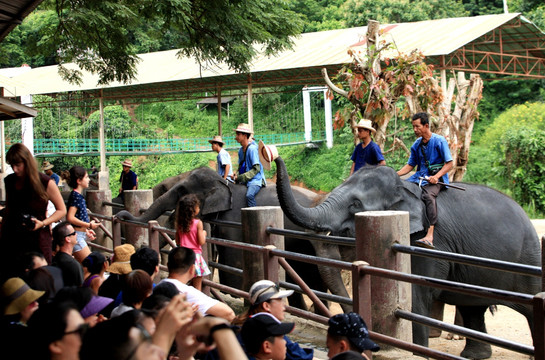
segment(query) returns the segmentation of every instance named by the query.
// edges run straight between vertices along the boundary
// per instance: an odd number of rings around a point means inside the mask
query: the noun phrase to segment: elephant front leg
[[[487,334],[484,316],[487,309],[487,306],[475,306],[471,307],[459,306],[458,309],[462,315],[464,326],[470,329],[485,333]],[[481,342],[468,338],[467,337],[465,347],[461,354],[462,357],[473,359],[486,359],[491,357],[492,351],[491,347],[489,344]]]
[[[319,273],[324,283],[332,294],[344,297],[350,297],[342,278],[341,271],[335,268],[324,266],[318,266]],[[312,242],[315,248],[316,256],[329,258],[331,259],[340,260],[341,258],[338,246],[316,242]],[[352,306],[345,304],[339,304],[345,313],[352,311]]]

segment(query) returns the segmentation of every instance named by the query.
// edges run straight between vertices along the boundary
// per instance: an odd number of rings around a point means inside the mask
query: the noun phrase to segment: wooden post
[[[103,201],[112,202],[112,197],[111,190],[86,190],[86,200],[87,206],[91,212],[102,215],[112,217],[112,207],[103,205]],[[107,247],[112,248],[113,242],[112,240],[108,238],[100,228],[95,229],[96,237],[95,243]],[[112,224],[107,221],[102,221],[103,224],[111,233],[112,229]]]
[[[145,209],[150,207],[153,202],[153,191],[150,189],[146,190],[124,190],[124,201],[125,209],[135,216],[140,216],[140,209]],[[147,243],[148,238],[147,229],[134,226],[125,226],[125,234],[126,242],[134,245],[136,249]]]
[[[161,259],[159,245],[159,232],[152,229],[154,228],[152,227],[159,226],[159,224],[156,220],[152,220],[148,222],[149,243],[149,247],[154,250],[159,254],[159,259]],[[161,274],[157,274],[153,280],[156,285],[161,279],[159,275]]]
[[[253,101],[252,86],[252,82],[251,75],[249,75],[248,78],[248,92],[247,97],[248,105],[247,103],[248,109],[248,123],[250,127],[251,130],[254,131],[253,120]]]
[[[545,293],[542,292],[535,295],[533,303],[534,303],[533,307],[534,327],[534,337],[533,341],[534,347],[534,360],[545,360]]]
[[[411,273],[411,257],[406,254],[397,254],[390,249],[395,242],[404,245],[410,245],[409,213],[404,211],[370,211],[357,213],[355,217],[356,235],[356,259],[367,262],[374,267],[389,269],[406,273]],[[397,308],[411,311],[411,287],[409,283],[379,278],[371,277],[371,286],[372,330],[407,342],[412,342],[412,336],[411,323],[396,318],[393,314],[393,310]]]
[[[221,136],[222,136],[222,116],[221,97],[221,89],[222,88],[218,87],[217,92],[217,102],[218,122],[218,135]]]
[[[266,233],[266,227],[284,228],[284,223],[283,212],[279,206],[261,206],[259,207],[243,208],[241,211],[241,220],[243,232],[243,242],[262,246],[273,245],[279,249],[284,249],[284,237],[277,235],[270,235]],[[263,254],[256,252],[244,251],[243,256],[243,278],[242,289],[248,291],[252,284],[257,281],[265,279],[264,274]]]

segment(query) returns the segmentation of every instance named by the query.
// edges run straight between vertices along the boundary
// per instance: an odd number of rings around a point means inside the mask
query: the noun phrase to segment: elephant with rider
[[[433,243],[438,250],[536,266],[541,266],[541,251],[537,234],[524,210],[508,196],[482,185],[459,183],[466,191],[459,191],[451,188],[441,192],[437,198],[438,214]],[[355,237],[354,214],[365,211],[398,210],[409,211],[411,242],[419,239],[426,233],[429,226],[421,196],[422,189],[416,184],[401,180],[394,170],[385,166],[362,168],[331,192],[321,204],[310,208],[299,203],[292,193],[286,166],[281,158],[277,158],[277,187],[280,204],[286,216],[296,224],[308,229],[333,235]],[[542,290],[539,278],[519,274],[504,272],[428,258],[413,256],[411,260],[412,273],[442,279],[534,295]],[[473,297],[448,291],[413,285],[412,290],[412,312],[429,317],[433,301],[439,301],[456,306],[461,313],[465,326],[485,333],[484,313],[489,306],[496,304],[508,306],[526,317],[533,332],[532,307],[506,301]],[[468,338],[461,356],[480,360],[491,356],[491,346]],[[424,346],[428,345],[429,328],[413,322],[413,342]],[[373,265],[372,259],[360,259],[366,261]],[[337,281],[342,281],[339,274]]]
[[[241,222],[241,209],[246,207],[246,186],[226,181],[213,170],[205,166],[180,175],[167,179],[154,190],[154,195],[162,193],[141,216],[136,217],[126,211],[118,212],[117,217],[144,222],[157,219],[166,212],[175,209],[179,199],[185,194],[196,194],[201,203],[201,210],[200,215],[202,220],[221,220],[235,222]],[[327,281],[316,276],[317,272],[323,272],[314,265],[290,261],[290,264],[294,269],[312,289],[325,292],[328,288],[332,293],[348,296],[343,283],[334,283],[338,288],[327,286]],[[242,269],[242,255],[240,250],[218,246],[219,263]],[[242,239],[242,230],[233,227],[212,225],[210,235],[214,237],[238,241]],[[259,192],[256,199],[259,206],[279,206],[275,184],[270,184]],[[302,240],[285,237],[285,250],[311,255],[317,254],[309,242]],[[298,201],[306,206],[313,206],[320,196],[306,189],[294,186],[292,190],[294,195]],[[240,276],[220,271],[220,280],[223,284],[238,288],[241,282]],[[305,308],[305,304],[300,296],[290,297],[290,305]],[[284,225],[285,229],[304,230],[293,224],[289,219],[285,219]],[[327,279],[333,278],[326,274]]]

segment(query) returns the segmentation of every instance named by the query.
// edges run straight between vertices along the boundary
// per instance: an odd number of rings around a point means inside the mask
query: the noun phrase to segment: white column
[[[310,99],[310,95],[311,89],[307,88],[303,88],[302,94],[303,96],[303,101],[304,121],[304,125],[305,141],[310,142],[312,139],[312,129],[311,116]]]
[[[248,100],[248,123],[253,132],[254,131],[253,120],[253,99],[252,88],[251,77],[249,77],[248,86],[248,97],[247,102]]]
[[[34,148],[33,125],[33,117],[29,117],[21,119],[22,142],[30,151],[34,156]],[[26,95],[21,97],[21,103],[27,106],[32,106],[32,95]]]
[[[327,94],[328,90],[326,88],[323,92],[324,96],[324,102],[325,122],[325,126],[326,144],[329,149],[331,149],[333,145],[333,139],[332,116],[332,110],[331,101],[328,97]]]

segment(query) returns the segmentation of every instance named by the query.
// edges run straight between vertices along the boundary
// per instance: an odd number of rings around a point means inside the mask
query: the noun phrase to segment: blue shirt
[[[80,220],[88,223],[90,222],[86,206],[86,202],[83,196],[79,193],[73,190],[70,194],[68,200],[67,205],[68,203],[68,208],[75,207],[76,209],[75,217]]]
[[[255,141],[252,141],[247,147],[245,155],[242,147],[238,151],[239,163],[239,173],[243,174],[252,168],[256,164],[260,164],[260,170],[253,178],[248,181],[247,186],[253,185],[262,186],[265,178],[264,174],[264,170],[259,158],[258,151],[258,147]]]
[[[225,174],[225,169],[226,165],[230,165],[229,171],[227,175],[228,175],[229,178],[233,173],[232,168],[231,158],[229,154],[225,149],[221,149],[217,156],[217,161],[218,171],[219,175],[223,177]]]
[[[53,179],[55,181],[56,185],[58,185],[60,180],[59,174],[58,176],[56,173],[52,173],[51,177],[50,175],[51,179]]]
[[[371,141],[367,146],[363,147],[363,143],[360,143],[356,146],[351,158],[351,160],[355,163],[354,168],[354,173],[362,167],[368,165],[376,165],[381,161],[385,160],[383,156],[380,148],[375,142]]]
[[[445,163],[453,161],[447,141],[443,136],[433,133],[424,151],[427,159],[430,165]],[[416,183],[420,182],[419,177],[429,176],[428,169],[420,146],[422,139],[420,136],[411,147],[411,153],[407,164],[414,167],[418,167],[416,173],[411,176],[408,181]],[[448,174],[442,175],[441,181],[446,184],[449,184]],[[428,181],[422,180],[422,186],[427,185]]]

